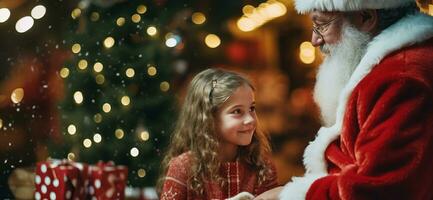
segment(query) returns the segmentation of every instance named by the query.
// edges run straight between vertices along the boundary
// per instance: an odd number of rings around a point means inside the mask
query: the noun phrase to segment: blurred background
[[[321,61],[320,53],[309,42],[311,34],[311,24],[307,17],[296,14],[291,0],[211,0],[207,1],[181,0],[172,1],[161,0],[0,0],[0,198],[11,198],[18,187],[31,187],[34,178],[21,175],[22,170],[32,171],[37,162],[53,158],[93,164],[101,160],[128,166],[128,188],[154,188],[163,155],[188,83],[196,73],[209,67],[218,67],[240,72],[248,76],[255,83],[258,116],[262,127],[269,135],[273,150],[273,159],[277,166],[279,183],[284,184],[291,176],[303,174],[302,159],[303,149],[314,136],[320,125],[317,109],[312,99],[312,91],[317,67]],[[420,8],[433,15],[433,5],[431,1],[420,1]]]

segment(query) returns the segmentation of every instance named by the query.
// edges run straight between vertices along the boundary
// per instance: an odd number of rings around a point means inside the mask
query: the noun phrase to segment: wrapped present
[[[65,161],[52,160],[44,162],[38,162],[37,164],[35,180],[36,187],[35,198],[36,200],[41,199],[55,199],[59,200],[78,199],[85,199],[86,195],[85,191],[86,187],[86,182],[88,174],[88,166],[85,164]]]
[[[128,172],[127,167],[123,166],[115,166],[113,162],[100,162],[95,165],[90,166],[89,171],[89,177],[88,194],[89,199],[106,200],[112,199],[123,200],[125,199],[125,190]]]
[[[127,186],[125,190],[125,196],[126,200],[157,200],[159,199],[156,191],[154,187],[138,188],[131,187]]]

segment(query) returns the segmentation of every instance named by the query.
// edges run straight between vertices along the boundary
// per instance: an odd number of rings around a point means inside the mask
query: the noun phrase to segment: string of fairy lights
[[[106,83],[104,73],[104,64],[101,62],[96,62],[92,65],[87,59],[79,59],[76,66],[78,71],[84,72],[90,68],[92,68],[95,75],[95,80],[98,85],[103,85]],[[147,7],[144,5],[138,5],[134,13],[131,14],[130,19],[123,17],[119,17],[115,20],[113,25],[119,27],[123,26],[130,21],[130,23],[140,23],[142,17],[147,11]],[[163,37],[163,43],[169,48],[173,48],[182,43],[182,40],[180,36],[170,32]],[[103,121],[104,115],[110,113],[113,109],[111,104],[107,102],[101,105],[100,113],[96,113],[93,117],[93,121],[96,123],[100,123]],[[85,148],[91,148],[94,144],[103,142],[103,136],[99,133],[94,133],[92,138],[82,138],[82,145]],[[219,37],[215,34],[208,34],[205,39],[205,44],[210,48],[215,48],[221,44]],[[107,49],[115,48],[117,39],[113,36],[109,35],[102,40],[103,47]],[[144,30],[149,37],[159,37],[160,32],[157,26],[153,25],[148,25]],[[141,141],[145,142],[150,139],[150,135],[149,131],[143,128],[137,128],[137,136]],[[199,25],[205,23],[206,19],[205,14],[198,12],[193,13],[192,19],[193,23]],[[127,79],[132,79],[137,75],[133,66],[127,66],[121,74]],[[83,104],[85,97],[82,91],[78,90],[72,94],[74,103],[78,105]],[[158,72],[157,66],[154,64],[147,64],[146,76],[153,77],[157,76]],[[126,107],[131,106],[133,100],[127,95],[119,96],[120,105]],[[79,132],[76,124],[69,124],[67,127],[67,133],[72,137]],[[84,8],[76,8],[70,13],[73,20],[79,19],[82,14]],[[114,136],[119,140],[125,139],[125,131],[121,128],[114,129]],[[82,44],[76,43],[71,46],[71,52],[79,56],[82,51]],[[66,79],[69,77],[71,68],[63,67],[59,72],[60,77]],[[166,92],[170,90],[170,85],[168,81],[162,81],[159,86],[160,92]],[[138,146],[131,146],[128,154],[133,157],[138,157],[140,153]],[[98,12],[92,12],[90,15],[90,21],[98,21],[100,16]],[[141,168],[137,170],[137,176],[141,178],[146,177],[146,170]],[[74,152],[69,152],[67,158],[72,161],[76,159],[76,156]]]
[[[93,71],[96,73],[95,80],[97,84],[102,85],[105,83],[105,78],[103,74],[104,66],[102,62],[95,62],[93,65]],[[180,36],[170,32],[164,36],[164,43],[167,47],[171,48],[175,47],[182,42]],[[204,39],[204,43],[210,48],[216,48],[222,43],[218,35],[209,33]],[[147,7],[144,5],[139,5],[129,19],[133,23],[138,23],[141,21],[142,15],[147,12]],[[101,107],[101,112],[94,115],[93,119],[95,123],[101,123],[103,119],[102,113],[110,113],[112,109],[111,103],[103,103]],[[91,148],[93,143],[98,143],[102,142],[102,137],[100,133],[95,133],[92,138],[84,138],[82,144],[86,148]],[[200,25],[206,22],[206,16],[200,12],[196,12],[192,14],[191,20],[195,25]],[[106,49],[114,48],[117,40],[112,36],[108,36],[101,42]],[[73,100],[78,106],[84,102],[84,97],[83,92],[78,90],[73,93]],[[150,25],[145,29],[146,34],[152,37],[158,36],[159,32],[158,28],[154,25]],[[90,65],[86,59],[80,59],[77,64],[78,70],[83,71],[88,69]],[[157,66],[149,64],[147,67],[147,75],[150,77],[156,76],[158,72]],[[127,67],[123,74],[127,78],[134,78],[136,73],[133,67]],[[138,134],[139,139],[143,141],[148,141],[150,137],[150,133],[146,130],[142,130]],[[72,19],[79,19],[84,8],[76,8],[72,10],[71,15]],[[119,98],[122,106],[130,106],[132,102],[131,98],[125,95]],[[70,69],[67,67],[63,67],[59,72],[60,76],[65,79],[70,75]],[[128,20],[124,17],[118,17],[114,23],[119,27],[124,26]],[[81,44],[76,43],[71,46],[72,53],[79,54],[82,50]],[[76,125],[70,124],[67,128],[67,132],[72,136],[78,132]],[[163,92],[167,92],[171,85],[166,81],[162,81],[160,84],[160,90]],[[122,129],[118,128],[114,132],[115,137],[120,140],[124,138],[125,134]],[[139,156],[139,149],[136,147],[131,147],[130,154],[133,158]],[[96,12],[92,12],[90,15],[90,20],[98,22],[100,14]],[[67,156],[69,160],[74,160],[76,156],[72,151]],[[138,176],[144,177],[145,171],[144,169],[138,169]]]

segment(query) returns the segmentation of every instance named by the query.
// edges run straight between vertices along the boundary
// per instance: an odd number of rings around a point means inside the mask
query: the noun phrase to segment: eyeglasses
[[[312,27],[313,32],[320,36],[323,41],[324,36],[323,38],[323,33],[327,31],[332,22],[334,22],[337,18],[338,20],[338,16],[324,23],[318,24],[320,25],[314,24],[313,25],[313,29]]]

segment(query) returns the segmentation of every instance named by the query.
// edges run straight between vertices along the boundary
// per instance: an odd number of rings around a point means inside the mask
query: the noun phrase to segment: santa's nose
[[[313,31],[312,34],[311,42],[314,47],[317,47],[322,45],[323,43],[324,45],[324,40],[322,36]]]

